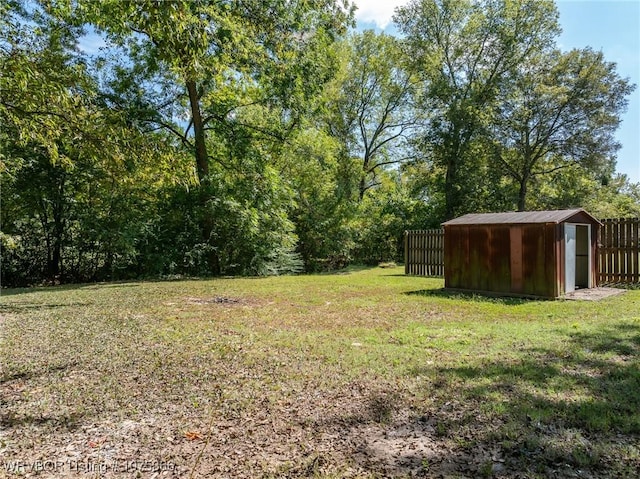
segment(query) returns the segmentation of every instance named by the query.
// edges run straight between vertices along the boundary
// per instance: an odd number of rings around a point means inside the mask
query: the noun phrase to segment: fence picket
[[[606,241],[607,247],[606,251],[607,255],[607,281],[613,282],[613,274],[614,252],[613,225],[612,221],[607,221],[606,226]]]
[[[640,276],[638,273],[638,262],[640,254],[640,248],[638,245],[637,234],[638,236],[638,230],[640,226],[640,220],[636,219],[631,221],[630,234],[630,245],[631,249],[629,265],[630,271],[630,275],[634,283],[635,282],[640,282]],[[634,250],[636,250],[637,254],[634,254]]]

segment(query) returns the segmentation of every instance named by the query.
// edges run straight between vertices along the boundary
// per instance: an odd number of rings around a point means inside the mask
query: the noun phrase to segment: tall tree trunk
[[[203,117],[201,112],[196,82],[189,80],[186,83],[190,104],[194,130],[195,150],[195,154],[198,178],[200,182],[200,187],[199,204],[201,216],[200,226],[204,243],[207,243],[211,248],[207,256],[207,261],[209,269],[214,275],[219,275],[221,271],[219,258],[215,249],[211,242],[211,237],[214,230],[214,219],[208,208],[209,201],[213,198],[210,190],[208,154],[207,151]]]
[[[359,202],[362,202],[364,196],[367,189],[366,182],[366,177],[368,173],[369,163],[370,165],[370,159],[367,152],[365,153],[363,162],[362,167],[362,171],[359,183]]]
[[[458,176],[458,168],[457,159],[451,158],[447,163],[445,179],[445,219],[449,220],[455,217],[459,209],[460,197],[460,190]]]
[[[518,211],[526,211],[526,198],[527,192],[528,176],[524,174],[523,176],[519,183],[520,183],[518,198]]]
[[[45,275],[49,280],[54,281],[59,279],[61,271],[61,259],[62,241],[64,233],[65,224],[64,219],[64,178],[54,178],[50,181],[55,182],[54,197],[49,197],[45,200],[46,193],[40,197],[38,202],[40,211],[38,215],[41,223],[47,252],[47,258]]]
[[[364,197],[365,189],[365,180],[364,176],[362,176],[359,183],[359,200],[361,203]]]
[[[43,198],[41,197],[38,202],[40,208],[39,217],[45,242],[47,254],[46,269],[45,273],[47,277],[51,277],[52,265],[52,256],[53,258],[52,249],[50,232],[49,230],[47,208]]]
[[[359,186],[359,202],[362,202],[367,188],[366,187],[366,174],[363,173],[360,179]]]
[[[54,241],[52,259],[49,272],[51,280],[56,281],[60,279],[61,265],[61,238],[55,238]]]
[[[463,186],[460,176],[460,170],[463,165],[463,159],[464,151],[470,137],[470,131],[464,132],[464,128],[454,124],[452,133],[448,145],[446,143],[444,152],[446,164],[445,186],[445,219],[450,220],[459,214],[462,206]]]
[[[199,98],[195,81],[187,81],[186,86],[188,91],[194,130],[195,142],[195,153],[198,177],[201,183],[205,181],[209,173],[207,148],[206,147],[204,125],[202,114],[200,109]]]
[[[52,280],[59,281],[62,271],[62,258],[61,254],[63,241],[63,237],[65,232],[65,179],[63,176],[58,187],[57,197],[53,205],[52,217],[54,222],[53,227],[53,243],[52,258],[50,274]]]

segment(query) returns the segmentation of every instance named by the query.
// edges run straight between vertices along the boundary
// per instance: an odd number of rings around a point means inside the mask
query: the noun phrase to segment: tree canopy
[[[0,5],[0,136],[2,285],[15,285],[152,276],[230,274],[276,274],[337,268],[352,262],[371,263],[401,259],[403,230],[437,226],[444,220],[465,212],[583,206],[607,216],[639,214],[638,185],[615,173],[615,132],[633,86],[618,74],[615,64],[589,48],[563,52],[557,45],[557,12],[551,0],[415,0],[395,12],[398,37],[371,31],[354,31],[352,6],[337,0],[277,1],[11,0]],[[101,51],[88,52],[84,47],[89,38],[100,38]]]
[[[553,51],[538,57],[514,73],[513,82],[499,108],[496,120],[493,124],[493,135],[498,143],[496,157],[499,165],[518,185],[518,210],[525,210],[528,184],[534,179],[577,164],[597,177],[608,178],[613,172],[615,153],[619,147],[613,136],[620,121],[619,114],[626,106],[632,87],[616,73],[614,64],[605,61],[602,54],[586,49],[567,52]]]

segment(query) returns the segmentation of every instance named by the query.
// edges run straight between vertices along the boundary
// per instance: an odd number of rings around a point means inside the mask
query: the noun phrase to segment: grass
[[[454,477],[549,477],[635,477],[640,469],[640,289],[598,302],[542,301],[492,298],[442,293],[442,280],[404,276],[399,268],[354,269],[342,274],[192,281],[117,283],[3,291],[0,306],[0,458],[0,476],[25,474],[39,464],[45,477],[63,471],[123,478],[134,469],[145,478],[159,471],[169,477],[399,477],[414,475]]]

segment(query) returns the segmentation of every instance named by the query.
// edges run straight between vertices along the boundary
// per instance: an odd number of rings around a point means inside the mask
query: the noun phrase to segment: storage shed
[[[444,223],[444,246],[445,288],[504,294],[555,298],[579,288],[597,287],[597,246],[598,228],[602,225],[598,220],[582,209],[567,210],[478,214],[468,214]]]

